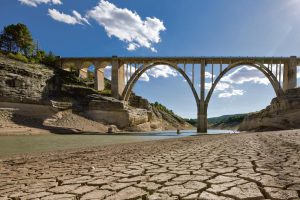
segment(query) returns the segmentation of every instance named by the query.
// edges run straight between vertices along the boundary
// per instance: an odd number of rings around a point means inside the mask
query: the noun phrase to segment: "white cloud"
[[[144,73],[143,73],[139,79],[141,81],[146,81],[146,82],[150,81],[150,77],[157,78],[161,77],[166,78],[167,78],[171,76],[176,77],[178,74],[178,72],[170,67],[166,65],[158,65],[149,69]],[[131,69],[131,73],[132,75],[135,71],[135,67],[133,65],[128,67],[128,72],[127,69],[127,65],[125,65],[125,75],[126,73],[129,78],[130,74],[130,67]]]
[[[231,87],[230,84],[222,82],[220,82],[216,85],[215,90],[218,91],[223,91],[230,88]]]
[[[66,14],[62,12],[60,12],[55,9],[48,9],[48,13],[50,17],[57,21],[73,25],[77,24],[81,24],[81,25],[85,24],[89,24],[88,20],[85,18],[81,16],[81,14],[74,10],[73,11],[73,16],[71,15]]]
[[[128,51],[133,51],[137,49],[138,47],[138,45],[134,43],[130,43],[127,48]]]
[[[218,98],[228,98],[234,96],[241,96],[246,92],[242,91],[244,90],[236,89],[231,85],[229,83],[223,82],[220,81],[216,86],[213,92],[218,94]],[[205,85],[205,90],[210,90],[212,85],[212,83],[210,82],[206,82]]]
[[[234,89],[230,90],[232,91],[227,91],[223,92],[218,95],[219,98],[228,98],[234,96],[241,96],[245,93],[244,90]]]
[[[147,73],[150,77],[151,76],[155,78],[162,77],[167,78],[171,76],[176,77],[178,75],[177,71],[166,65],[156,65],[156,66],[148,70],[147,69]]]
[[[106,66],[104,69],[104,77],[108,79],[109,80],[111,80],[111,70],[112,66],[108,65],[110,66]]]
[[[60,5],[62,4],[61,0],[19,0],[20,3],[21,1],[21,3],[29,6],[36,7],[40,4],[53,4]]]
[[[214,90],[215,91],[223,91],[228,89],[233,88],[229,83],[221,82],[219,82],[216,86]],[[210,90],[210,89],[212,85],[212,83],[210,82],[206,82],[205,85],[205,90]]]
[[[268,85],[270,83],[268,79],[269,78],[266,78],[264,74],[258,70],[252,67],[244,66],[237,69],[231,73],[223,77],[221,81],[226,82],[234,84],[242,84],[248,82],[253,82],[255,83]]]
[[[88,20],[84,17],[81,16],[81,14],[74,10],[72,11],[74,12],[72,12],[74,16],[77,20],[79,24],[84,24],[82,23],[89,24]]]
[[[127,49],[131,51],[141,47],[149,48],[151,51],[156,52],[156,50],[152,45],[161,41],[160,34],[161,31],[165,31],[166,29],[162,21],[154,17],[148,17],[143,21],[137,13],[127,9],[128,8],[118,8],[113,4],[105,0],[101,0],[98,5],[88,12],[87,16],[97,21],[99,25],[103,26],[109,37],[115,36],[120,40],[126,42],[128,45]]]
[[[212,74],[209,72],[205,71],[205,78],[211,78],[212,77]],[[216,76],[214,75],[213,75],[214,78]]]
[[[135,67],[132,65],[128,67],[127,66],[126,64],[124,67],[125,72],[124,70],[125,75],[127,74],[128,79],[130,79],[130,67],[131,69],[131,75],[132,73],[132,76],[135,71]],[[148,73],[144,73],[140,76],[139,81],[143,81],[147,82],[151,80],[150,79],[148,75],[146,74]],[[126,82],[126,79],[125,80]]]
[[[140,78],[139,79],[139,80],[147,82],[151,80],[150,79],[149,76],[145,73],[143,74],[142,74]]]

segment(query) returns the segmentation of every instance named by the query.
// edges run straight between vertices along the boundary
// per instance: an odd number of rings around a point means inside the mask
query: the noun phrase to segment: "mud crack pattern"
[[[200,199],[205,200],[258,200],[262,199],[283,200],[300,199],[300,132],[294,131],[287,131],[283,132],[256,133],[227,135],[210,135],[132,144],[114,145],[63,152],[46,153],[41,155],[26,155],[8,158],[2,158],[0,162],[0,200],[13,199],[40,199],[44,200],[59,199],[102,199],[119,200],[123,199],[166,200]]]

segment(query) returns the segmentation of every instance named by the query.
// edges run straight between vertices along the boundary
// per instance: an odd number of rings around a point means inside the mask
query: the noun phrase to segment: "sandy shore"
[[[26,107],[21,109],[10,109],[0,108],[0,136],[25,135],[47,135],[55,133],[56,134],[62,133],[63,134],[76,134],[84,132],[91,132],[97,134],[106,133],[109,126],[87,119],[75,113],[70,110],[55,112],[48,106],[32,105]],[[22,104],[18,106],[23,106]]]
[[[252,199],[300,199],[300,130],[274,132],[224,135],[208,135],[139,143],[113,145],[76,150],[55,152],[38,155],[16,156],[8,158],[3,158],[0,162],[0,199],[127,199],[205,199],[209,200]]]

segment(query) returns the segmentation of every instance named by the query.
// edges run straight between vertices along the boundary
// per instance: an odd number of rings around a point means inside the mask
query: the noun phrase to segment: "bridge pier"
[[[100,69],[95,66],[95,70],[94,83],[94,88],[99,91],[104,90],[105,88],[104,73],[104,69]]]
[[[207,106],[205,102],[206,101],[200,101],[200,105],[198,107],[198,114],[197,118],[198,116],[197,123],[197,132],[200,133],[207,133]]]
[[[297,57],[295,56],[291,56],[289,60],[284,66],[283,83],[283,90],[285,91],[289,89],[291,89],[297,87],[297,63],[298,65]]]
[[[118,58],[115,56],[113,56],[112,61],[112,72],[111,77],[112,75],[111,83],[111,87],[112,97],[119,99],[121,98],[123,91],[125,87],[124,74],[124,69],[123,65],[120,65]]]
[[[83,68],[79,70],[79,78],[84,79],[86,79],[88,75],[87,74],[87,69],[85,68]]]
[[[198,106],[197,104],[198,109],[197,124],[197,132],[200,133],[207,133],[207,105],[205,99],[205,70],[206,64],[204,60],[201,63],[200,75],[201,79],[200,90],[200,100]]]

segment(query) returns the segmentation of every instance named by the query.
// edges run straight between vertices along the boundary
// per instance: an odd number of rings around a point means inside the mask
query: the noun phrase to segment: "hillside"
[[[269,106],[262,110],[251,114],[247,116],[241,124],[239,128],[240,131],[266,131],[279,130],[300,129],[300,88],[295,88],[293,89],[287,90],[283,96],[274,98],[271,102]]]
[[[105,132],[110,128],[116,131],[141,131],[164,130],[180,128],[181,129],[191,128],[191,126],[182,119],[176,115],[151,105],[148,101],[140,97],[133,95],[128,103],[120,101],[109,96],[109,89],[99,92],[90,87],[90,85],[76,77],[73,72],[69,72],[39,64],[30,64],[10,59],[4,55],[0,55],[0,133],[19,132],[31,130],[33,134],[39,132]],[[53,101],[61,104],[66,103],[71,106],[67,109],[58,109],[53,107]],[[107,81],[107,85],[109,88],[109,82]]]
[[[225,115],[217,117],[208,118],[208,128],[215,129],[227,129],[234,130],[238,129],[238,128],[240,124],[248,114],[234,114],[230,115]],[[187,122],[195,126],[196,126],[197,123],[197,119],[186,119]]]
[[[209,118],[208,121],[208,127],[214,129],[234,129],[234,130],[238,129],[238,128],[240,124],[244,119],[247,115],[248,114],[234,114],[232,115],[225,115],[218,117]]]

